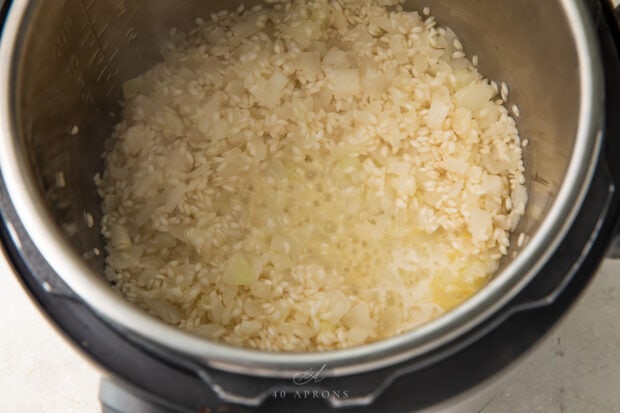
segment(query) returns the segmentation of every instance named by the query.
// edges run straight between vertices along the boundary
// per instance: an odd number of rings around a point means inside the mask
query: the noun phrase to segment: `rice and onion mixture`
[[[215,14],[187,34],[172,30],[160,64],[124,85],[123,119],[106,145],[104,174],[95,177],[103,202],[102,232],[107,242],[107,277],[125,297],[166,322],[224,343],[267,350],[312,351],[348,347],[392,336],[432,320],[469,297],[486,283],[509,247],[509,235],[523,213],[526,201],[521,146],[515,123],[501,102],[496,84],[483,78],[462,50],[461,42],[449,28],[439,27],[429,13],[404,12],[400,6],[345,0],[299,0]]]

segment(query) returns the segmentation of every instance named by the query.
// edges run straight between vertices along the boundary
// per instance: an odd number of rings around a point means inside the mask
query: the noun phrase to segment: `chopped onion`
[[[344,98],[360,93],[361,90],[360,85],[360,78],[357,69],[338,69],[333,72],[333,89],[334,93],[337,97]]]
[[[323,63],[324,67],[332,68],[337,69],[347,69],[351,67],[351,64],[347,57],[347,54],[343,51],[337,48],[331,48],[327,53],[323,59]]]
[[[227,266],[222,276],[222,281],[227,284],[235,286],[246,285],[250,285],[256,280],[256,274],[250,263],[246,259],[243,255],[237,254],[232,257]]]
[[[427,117],[427,125],[433,129],[441,129],[443,122],[450,110],[450,93],[446,87],[441,87],[433,90],[432,97],[432,101],[428,116]]]
[[[476,112],[482,108],[496,93],[494,89],[490,85],[483,83],[473,83],[456,92],[456,98],[457,106],[468,109],[472,112]]]
[[[124,225],[118,224],[113,224],[110,230],[110,246],[114,248],[121,249],[127,248],[131,246],[132,242],[128,232]]]
[[[143,87],[143,79],[141,75],[137,77],[126,81],[122,85],[122,90],[124,98],[128,99],[137,95],[142,91]]]
[[[317,51],[310,52],[305,52],[300,55],[297,61],[297,69],[302,73],[309,78],[314,78],[321,73],[321,62],[320,53]]]
[[[477,207],[473,207],[468,218],[468,227],[471,234],[475,241],[483,241],[489,238],[492,225],[492,218],[489,212]]]

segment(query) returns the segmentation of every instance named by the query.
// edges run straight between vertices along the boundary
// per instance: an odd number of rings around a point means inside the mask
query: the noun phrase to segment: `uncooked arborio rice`
[[[462,53],[463,44],[449,28],[439,27],[427,13],[403,12],[400,7],[345,0],[298,1],[214,15],[186,35],[173,29],[163,52],[163,63],[124,84],[124,114],[107,147],[104,175],[96,177],[103,205],[102,233],[107,241],[107,277],[125,297],[166,322],[210,338],[235,345],[273,350],[320,350],[352,346],[395,335],[429,321],[465,300],[485,284],[509,246],[509,233],[516,225],[526,205],[521,145],[514,120],[500,103],[497,91]]]

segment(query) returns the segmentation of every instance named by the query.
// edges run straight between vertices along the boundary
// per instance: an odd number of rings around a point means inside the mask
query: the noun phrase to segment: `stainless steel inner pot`
[[[160,49],[170,28],[191,29],[195,18],[226,8],[236,8],[239,1],[92,0],[14,1],[2,36],[0,78],[1,85],[0,112],[0,169],[7,183],[9,194],[27,231],[51,266],[89,307],[123,331],[140,336],[167,349],[219,368],[259,375],[286,376],[310,367],[326,364],[325,374],[341,374],[365,371],[416,356],[420,356],[482,322],[532,279],[563,237],[587,189],[599,151],[603,101],[601,64],[592,25],[580,2],[572,0],[462,0],[457,2],[437,0],[408,0],[404,9],[419,9],[428,5],[441,24],[449,25],[462,38],[467,54],[480,56],[480,71],[491,79],[508,82],[511,88],[509,104],[517,103],[522,111],[518,123],[522,138],[531,141],[525,152],[530,201],[525,216],[515,233],[525,232],[529,240],[520,251],[512,250],[491,283],[465,303],[444,316],[413,331],[380,342],[349,349],[318,353],[272,353],[231,347],[196,337],[160,322],[124,300],[108,286],[103,275],[103,257],[92,254],[93,247],[104,251],[97,223],[100,217],[99,200],[92,180],[95,173],[102,170],[101,158],[104,142],[119,118],[120,85],[160,61]],[[88,228],[83,215],[88,210],[95,218],[95,228]],[[63,171],[67,187],[56,187],[56,173]]]

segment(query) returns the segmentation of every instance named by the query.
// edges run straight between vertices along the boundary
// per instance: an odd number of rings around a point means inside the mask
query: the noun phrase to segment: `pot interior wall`
[[[169,28],[191,29],[197,16],[207,19],[212,11],[236,8],[239,1],[94,0],[65,0],[50,2],[32,2],[21,32],[21,54],[17,59],[15,90],[16,124],[24,156],[40,189],[42,202],[47,203],[50,217],[62,227],[75,254],[83,255],[97,275],[103,276],[103,256],[96,256],[89,252],[94,248],[104,251],[98,225],[100,214],[93,176],[102,170],[101,154],[104,148],[104,141],[119,119],[120,84],[160,62],[160,48],[166,40]],[[419,9],[429,5],[439,23],[449,25],[461,38],[468,55],[479,55],[481,72],[491,79],[507,82],[511,88],[509,105],[518,104],[522,113],[518,123],[522,138],[530,140],[525,155],[530,202],[517,231],[532,235],[546,216],[565,174],[575,140],[579,110],[579,66],[572,34],[560,1],[527,0],[515,2],[499,2],[495,0],[425,1],[409,0],[404,9]],[[55,181],[58,171],[64,174],[66,187],[58,188]],[[84,217],[85,211],[93,214],[95,225],[90,229]]]

